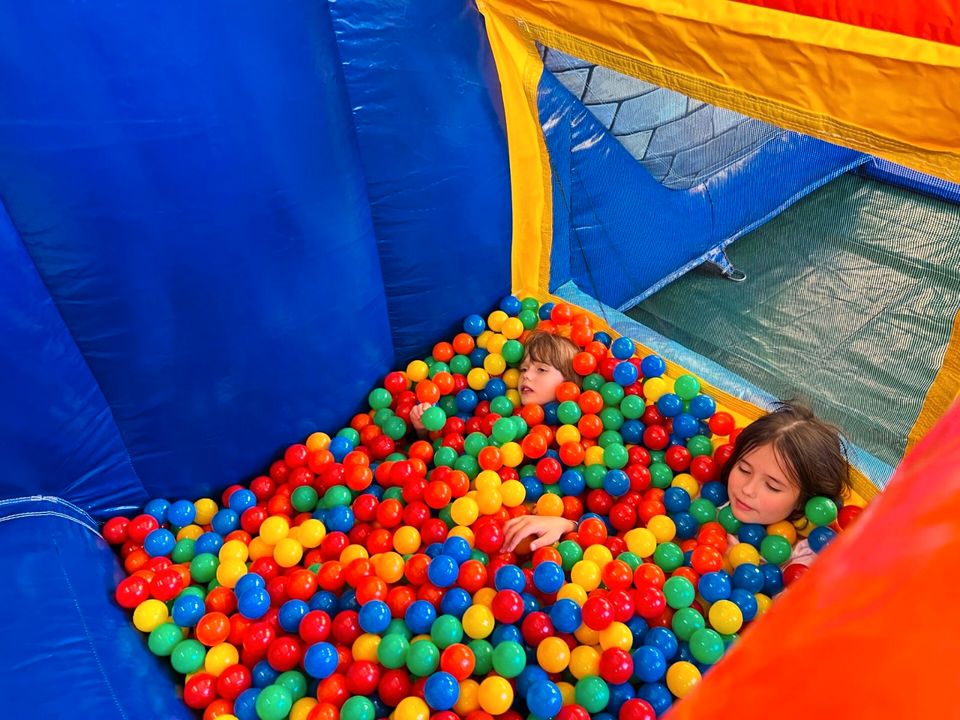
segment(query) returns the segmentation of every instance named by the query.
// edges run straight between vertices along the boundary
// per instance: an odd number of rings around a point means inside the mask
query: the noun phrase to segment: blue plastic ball
[[[744,523],[737,534],[740,541],[750,544],[759,550],[761,542],[766,535],[766,529],[763,525],[752,523]]]
[[[563,568],[557,563],[550,561],[545,561],[537,565],[533,573],[533,579],[535,587],[541,592],[548,595],[558,592],[565,582]]]
[[[627,626],[630,630],[633,640],[632,647],[638,648],[644,644],[646,635],[649,629],[648,624],[644,618],[637,616],[633,616],[626,622]]]
[[[626,360],[632,357],[635,351],[635,343],[629,338],[625,337],[621,337],[614,340],[610,348],[611,354],[616,358],[622,360]]]
[[[561,493],[565,496],[575,496],[581,494],[584,490],[586,486],[585,479],[582,473],[576,470],[568,469],[562,473],[558,482]]]
[[[168,500],[161,498],[156,498],[147,502],[144,508],[144,513],[153,517],[162,524],[168,521],[168,511],[170,504]]]
[[[450,589],[446,592],[441,600],[441,613],[461,618],[466,610],[472,605],[472,598],[468,592],[461,588],[455,587]]]
[[[670,487],[664,491],[663,499],[663,503],[668,513],[672,514],[689,510],[691,501],[691,497],[687,491],[680,487]]]
[[[228,508],[223,508],[214,515],[211,521],[212,530],[222,536],[226,535],[235,530],[239,527],[239,515],[234,511]]]
[[[411,631],[415,634],[424,634],[429,632],[437,616],[436,610],[432,604],[425,600],[417,600],[409,605],[404,616],[404,620]]]
[[[174,601],[172,613],[172,618],[177,626],[191,628],[206,614],[206,609],[204,601],[195,595],[182,595]]]
[[[636,419],[626,419],[619,431],[625,444],[640,444],[646,427],[642,422]]]
[[[463,331],[472,336],[475,337],[479,336],[486,328],[486,323],[483,317],[477,314],[471,314],[464,319],[463,326]]]
[[[764,585],[765,577],[759,565],[745,563],[738,566],[734,571],[732,580],[733,582],[733,587],[746,590],[752,593],[756,593],[761,591]]]
[[[472,413],[480,402],[476,392],[472,389],[466,388],[456,394],[455,399],[458,410],[465,413]]]
[[[729,599],[732,591],[731,580],[730,576],[724,570],[717,570],[719,571],[709,572],[700,577],[697,589],[706,601],[712,603],[724,599]]]
[[[469,542],[463,537],[454,536],[448,538],[443,542],[442,547],[443,554],[450,556],[459,564],[467,561],[470,557],[471,548]]]
[[[251,491],[245,488],[241,488],[233,492],[230,496],[228,507],[239,515],[248,509],[256,505],[257,499],[255,494]]]
[[[510,624],[498,624],[489,638],[492,645],[496,646],[504,642],[509,642],[522,643],[523,640],[521,631],[517,626]]]
[[[281,673],[274,669],[267,660],[261,660],[254,665],[251,671],[253,686],[262,689],[274,683]]]
[[[562,633],[572,633],[576,631],[582,623],[582,616],[580,606],[572,600],[567,598],[563,598],[556,601],[550,610],[550,618],[553,623],[556,630]]]
[[[634,666],[633,676],[643,682],[655,682],[663,678],[667,669],[667,660],[660,648],[649,644],[645,644],[635,650],[632,655]]]
[[[353,528],[355,520],[353,510],[346,506],[336,506],[328,509],[325,524],[328,532],[339,532],[348,533]]]
[[[339,663],[339,655],[334,645],[326,642],[318,642],[307,649],[303,657],[304,670],[313,678],[322,679],[328,677],[334,673]]]
[[[560,689],[556,684],[548,680],[542,680],[532,684],[527,691],[526,696],[527,705],[541,718],[548,718],[557,714],[561,709],[563,701]]]
[[[639,371],[635,365],[627,361],[623,361],[614,367],[612,376],[614,382],[624,387],[628,387],[636,382],[639,376]]]
[[[671,630],[661,627],[653,627],[648,632],[645,640],[646,644],[659,648],[667,661],[673,660],[678,650],[678,641],[675,635]]]
[[[691,438],[699,432],[700,428],[699,421],[691,415],[682,412],[675,416],[673,422],[673,434],[685,440]]]
[[[701,486],[701,497],[710,501],[718,508],[727,503],[729,499],[725,485],[718,481],[709,481]]]
[[[246,618],[255,620],[264,616],[269,609],[270,605],[270,597],[266,590],[261,588],[253,588],[238,596],[237,601],[237,606],[238,612]]]
[[[656,355],[648,355],[641,360],[641,372],[645,378],[650,378],[662,376],[666,370],[666,365],[662,358]]]
[[[620,497],[626,494],[630,488],[630,481],[629,477],[623,470],[617,469],[611,469],[604,474],[603,481],[603,490],[613,497]]]
[[[263,577],[256,573],[247,573],[238,579],[234,587],[234,594],[238,597],[250,590],[257,588],[263,589],[267,586]]]
[[[673,696],[665,684],[658,682],[654,683],[647,683],[640,686],[637,691],[637,697],[646,700],[651,706],[658,717],[667,712],[673,703]]]
[[[691,415],[700,420],[704,420],[710,418],[716,411],[716,403],[714,399],[707,395],[699,394],[690,400],[689,409]]]
[[[293,633],[297,632],[302,619],[310,610],[309,606],[305,601],[297,599],[292,599],[284,603],[279,609],[278,618],[280,625],[286,632]]]
[[[346,455],[354,449],[353,444],[350,439],[342,436],[338,436],[331,439],[328,449],[336,462],[342,462]]]
[[[330,591],[321,590],[314,595],[309,602],[310,610],[320,610],[332,615],[337,610],[337,597]]]
[[[143,548],[148,555],[152,557],[168,556],[173,550],[177,542],[175,537],[172,532],[164,528],[160,528],[150,532],[146,537],[144,541]]]
[[[546,302],[541,305],[538,311],[538,315],[541,320],[549,320],[551,315],[551,311],[555,306],[555,302]]]
[[[499,309],[511,316],[516,316],[522,309],[522,303],[515,295],[508,295],[501,299],[499,305]]]
[[[516,678],[516,692],[518,696],[525,697],[527,692],[532,685],[537,682],[550,680],[548,674],[538,665],[528,663]]]
[[[392,618],[389,606],[383,601],[374,599],[367,602],[361,606],[358,615],[358,621],[361,628],[367,633],[379,634],[385,631],[388,627]]]
[[[178,500],[170,505],[167,511],[167,519],[170,524],[176,527],[183,527],[192,523],[196,516],[196,509],[194,503],[186,500]]]
[[[656,407],[664,417],[671,418],[678,416],[683,410],[683,402],[675,393],[664,393],[656,402]]]
[[[260,720],[258,713],[256,711],[256,701],[263,689],[251,687],[241,693],[234,702],[233,713],[239,720]]]
[[[453,675],[447,672],[439,671],[431,674],[426,680],[424,687],[424,699],[433,710],[440,711],[450,710],[458,701],[460,692],[459,683]]]
[[[825,526],[814,528],[809,535],[808,540],[810,548],[816,553],[820,553],[836,536],[836,532]]]
[[[494,579],[495,590],[513,590],[519,593],[524,591],[526,584],[526,579],[522,570],[517,565],[503,565],[496,571]]]
[[[698,521],[688,512],[679,512],[672,516],[675,524],[677,537],[682,540],[691,538],[695,536],[700,526]]]
[[[778,566],[770,564],[765,564],[760,566],[762,572],[764,576],[763,592],[770,597],[777,595],[783,590],[784,585],[782,571]]]
[[[448,555],[440,554],[433,558],[429,564],[427,570],[428,579],[434,585],[439,588],[445,588],[454,584],[458,578],[459,570],[459,566],[455,559]]]
[[[744,622],[748,622],[752,620],[756,617],[758,610],[758,604],[754,594],[744,589],[737,588],[731,591],[729,599],[740,608],[742,613]]]

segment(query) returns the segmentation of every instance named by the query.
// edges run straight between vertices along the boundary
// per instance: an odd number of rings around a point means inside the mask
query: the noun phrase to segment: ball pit
[[[666,376],[667,364],[655,354],[637,358],[633,341],[592,331],[590,318],[572,307],[510,297],[485,318],[471,314],[451,342],[436,343],[430,355],[390,374],[368,395],[368,408],[333,436],[318,431],[290,448],[248,487],[230,486],[219,500],[152,500],[137,517],[110,519],[103,536],[116,546],[128,574],[114,594],[154,653],[184,676],[184,701],[208,720],[375,720],[431,720],[653,718],[689,693],[779,591],[802,576],[804,566],[788,564],[799,534],[791,522],[764,526],[740,524],[726,506],[726,489],[716,480],[739,430],[693,375]],[[525,332],[536,328],[569,336],[580,348],[573,362],[583,384],[563,382],[553,403],[523,406],[517,389]],[[506,553],[504,523],[531,512],[580,522],[554,546],[530,552],[529,541]],[[806,504],[811,548],[817,553],[860,512],[816,497]],[[422,417],[427,438],[411,432],[410,411],[420,402],[432,403]]]

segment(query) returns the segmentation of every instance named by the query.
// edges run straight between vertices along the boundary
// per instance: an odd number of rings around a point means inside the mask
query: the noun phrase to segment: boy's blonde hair
[[[525,343],[525,350],[522,363],[531,361],[549,365],[560,371],[565,380],[573,382],[580,386],[582,381],[580,376],[573,370],[573,358],[580,352],[580,348],[570,339],[544,331],[537,331],[530,334]]]

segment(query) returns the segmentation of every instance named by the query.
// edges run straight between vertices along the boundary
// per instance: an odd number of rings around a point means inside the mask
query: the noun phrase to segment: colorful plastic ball
[[[171,653],[170,660],[172,666],[178,673],[185,674],[196,672],[203,667],[206,652],[206,648],[196,640],[192,639],[186,639],[178,643]]]
[[[378,600],[373,600],[364,604],[360,609],[358,616],[360,626],[366,633],[381,633],[385,631],[390,624],[391,616],[390,608],[385,602]]]
[[[492,715],[501,715],[511,708],[514,697],[514,690],[507,679],[493,675],[486,678],[480,683],[478,694],[478,700],[481,708],[486,712]]]
[[[748,622],[754,619],[757,614],[759,609],[757,600],[755,594],[743,589],[737,588],[732,591],[729,599],[740,608],[744,622]]]
[[[836,520],[838,516],[838,509],[836,503],[832,500],[826,497],[820,496],[816,496],[807,501],[804,508],[807,519],[816,526],[824,526],[828,525]]]
[[[318,642],[308,648],[303,657],[304,670],[313,678],[322,679],[327,678],[335,672],[339,663],[339,656],[335,646],[326,642]]]
[[[544,670],[551,673],[557,673],[562,672],[569,666],[571,655],[570,649],[566,642],[561,638],[557,637],[548,637],[541,642],[537,647],[536,655],[539,666]]]
[[[266,589],[258,588],[254,587],[239,595],[237,599],[237,610],[244,617],[255,620],[263,617],[269,609],[271,600],[269,594]]]
[[[408,651],[406,661],[407,667],[412,674],[418,677],[426,677],[435,671],[439,665],[440,655],[440,651],[432,641],[423,639],[412,642]]]
[[[143,548],[150,557],[160,557],[169,555],[176,544],[176,538],[169,530],[161,528],[150,532],[144,541]]]
[[[374,704],[369,698],[361,696],[354,696],[347,699],[344,703],[340,711],[340,715],[346,718],[361,720],[375,720],[376,716],[376,710]]]
[[[538,718],[551,718],[559,712],[563,704],[563,698],[560,690],[554,682],[545,679],[532,683],[526,691],[525,698],[528,706]]]
[[[642,681],[647,683],[656,682],[663,678],[667,669],[667,661],[662,650],[652,645],[643,645],[633,652],[632,656],[635,676]]]
[[[437,616],[436,610],[432,604],[424,600],[417,600],[408,607],[405,613],[404,619],[407,625],[413,633],[417,634],[428,633]]]
[[[827,527],[818,527],[811,531],[808,537],[809,546],[814,552],[819,553],[836,537],[836,532]]]
[[[446,588],[454,584],[457,579],[459,571],[459,567],[457,561],[450,556],[441,554],[433,558],[428,567],[428,578],[432,584],[438,587]]]
[[[764,582],[762,590],[765,595],[772,597],[778,594],[783,590],[784,584],[782,571],[777,565],[769,564],[759,566],[764,577]]]
[[[449,673],[442,671],[434,673],[427,678],[424,687],[424,698],[426,702],[433,710],[440,711],[450,710],[458,702],[460,691],[459,683],[455,677]]]
[[[563,584],[565,579],[562,566],[554,562],[549,561],[542,562],[534,568],[533,576],[534,586],[541,592],[548,594],[552,594],[557,592]]]
[[[264,688],[256,699],[256,711],[260,720],[284,720],[288,717],[293,704],[293,696],[287,688],[277,685],[271,685]]]
[[[606,708],[610,698],[609,687],[604,680],[596,676],[587,676],[578,680],[575,687],[575,694],[576,702],[587,710],[591,715],[602,712]]]
[[[501,642],[495,646],[492,658],[494,671],[506,678],[513,678],[520,674],[526,665],[526,654],[523,647],[519,642],[507,641]]]
[[[394,720],[429,720],[430,716],[430,709],[427,703],[422,699],[418,697],[404,697],[397,706],[393,715]]]
[[[763,558],[769,563],[775,565],[779,565],[785,562],[789,559],[792,552],[792,548],[788,540],[782,537],[775,535],[769,535],[763,538],[760,545],[760,552]]]
[[[730,576],[725,572],[721,570],[706,573],[699,578],[697,588],[700,593],[707,602],[712,603],[722,599],[729,599],[732,589]],[[757,566],[741,565],[747,568]],[[760,586],[762,586],[762,576],[760,576]]]
[[[737,605],[729,600],[719,600],[712,604],[708,612],[710,624],[718,633],[725,635],[729,635],[738,632],[742,626],[744,620],[743,613]]]
[[[206,607],[202,599],[193,595],[182,595],[174,601],[172,612],[172,618],[177,625],[183,627],[193,627],[206,612]]]
[[[180,642],[184,639],[183,631],[175,624],[168,622],[163,622],[150,631],[147,642],[149,650],[155,655],[162,657],[168,657],[176,646]]]
[[[666,676],[666,684],[672,694],[679,698],[685,697],[701,681],[701,675],[700,670],[690,662],[680,661],[673,664],[668,668]]]
[[[135,627],[142,632],[149,633],[158,626],[167,621],[169,617],[169,612],[167,607],[162,601],[155,599],[147,599],[140,603],[134,611],[133,618],[133,622]]]
[[[564,598],[559,598],[550,610],[550,617],[557,631],[564,633],[573,633],[582,623],[582,616],[580,606],[572,600]]]
[[[524,612],[524,603],[520,594],[513,590],[501,590],[496,593],[491,604],[491,610],[495,619],[501,623],[514,623],[520,620]]]
[[[725,650],[725,645],[722,637],[714,630],[707,628],[703,628],[694,632],[689,640],[689,646],[691,654],[698,662],[711,665],[717,662],[722,656]]]

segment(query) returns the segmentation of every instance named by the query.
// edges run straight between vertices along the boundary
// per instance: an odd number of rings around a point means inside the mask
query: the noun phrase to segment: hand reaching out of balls
[[[410,422],[418,433],[425,433],[426,429],[422,420],[423,413],[433,405],[430,403],[419,403],[412,408],[410,412]]]
[[[505,535],[503,549],[508,552],[512,551],[524,540],[531,537],[537,537],[530,544],[531,551],[554,544],[559,541],[564,534],[575,529],[577,523],[562,517],[556,517],[529,515],[509,519],[504,525]]]

